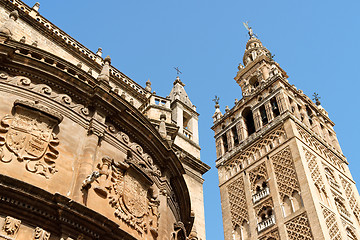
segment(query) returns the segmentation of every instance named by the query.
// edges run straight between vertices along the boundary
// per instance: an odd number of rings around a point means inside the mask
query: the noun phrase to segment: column
[[[273,112],[272,108],[271,103],[272,102],[268,101],[265,103],[265,107],[267,118],[268,118],[268,122],[272,121],[274,118]]]
[[[262,124],[260,112],[258,107],[257,109],[253,111],[253,117],[255,126],[255,130],[257,131],[262,128]]]
[[[290,110],[290,105],[289,98],[282,89],[279,94],[276,95],[276,100],[279,108],[280,114],[281,114],[287,110]]]
[[[310,126],[310,124],[307,113],[306,108],[305,104],[304,106],[303,104],[301,107],[300,113],[303,118],[302,122],[308,126]]]

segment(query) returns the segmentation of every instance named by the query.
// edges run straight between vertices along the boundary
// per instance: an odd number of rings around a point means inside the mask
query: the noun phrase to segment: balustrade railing
[[[260,232],[274,225],[275,223],[275,216],[273,215],[269,218],[268,218],[257,224],[257,228],[258,232]]]
[[[255,203],[266,197],[270,194],[270,191],[268,187],[265,188],[258,192],[252,195],[253,204],[254,203]]]

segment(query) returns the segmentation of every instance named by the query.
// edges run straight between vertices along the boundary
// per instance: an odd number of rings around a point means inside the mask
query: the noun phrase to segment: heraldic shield
[[[19,159],[23,159],[36,160],[43,156],[48,147],[53,129],[57,123],[56,121],[50,118],[42,116],[38,116],[37,118],[33,118],[33,116],[29,116],[29,112],[22,109],[19,109],[15,114],[14,118],[6,135],[6,145]]]
[[[53,131],[62,118],[59,114],[55,113],[43,106],[30,102],[17,100],[14,104],[14,116],[7,115],[1,120],[0,133],[0,160],[6,163],[11,162],[15,157],[20,161],[26,161],[26,169],[31,172],[37,173],[47,177],[48,173],[52,173],[56,172],[55,167],[55,161],[58,155],[58,151],[54,148],[58,145],[58,140]]]
[[[148,190],[150,186],[149,186],[143,182],[139,181],[132,172],[127,172],[124,176],[124,193],[123,198],[124,204],[128,210],[131,214],[138,218],[142,217],[147,213],[148,209],[148,201],[147,196]]]

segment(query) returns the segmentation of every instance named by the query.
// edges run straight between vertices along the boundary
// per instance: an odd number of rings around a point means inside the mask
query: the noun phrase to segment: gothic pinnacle
[[[15,26],[15,22],[19,17],[18,11],[16,9],[9,14],[9,18],[8,18],[0,29],[0,35],[6,36],[11,38],[13,34],[12,33],[13,30]]]
[[[102,69],[97,79],[98,81],[102,81],[108,83],[109,83],[110,77],[110,69],[111,59],[108,55],[104,60],[104,64]]]

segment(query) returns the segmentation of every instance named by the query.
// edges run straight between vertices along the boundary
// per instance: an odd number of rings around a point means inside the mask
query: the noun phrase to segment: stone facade
[[[291,239],[360,239],[359,195],[350,173],[346,159],[343,155],[333,128],[334,124],[315,95],[316,104],[309,97],[288,82],[286,73],[272,58],[271,54],[249,30],[250,39],[247,43],[243,60],[244,66],[240,64],[235,79],[242,90],[242,99],[236,102],[234,107],[222,114],[217,100],[213,117],[217,157],[216,164],[219,177],[225,240],[266,239],[286,240]]]
[[[100,48],[95,54],[40,15],[38,2],[31,8],[18,0],[0,0],[0,200],[0,239],[30,239],[49,240],[94,239],[178,239],[205,240],[204,206],[202,189],[203,175],[210,168],[201,161],[198,133],[198,113],[186,94],[183,83],[177,78],[168,97],[160,97],[151,92],[151,83],[147,81],[145,89],[111,65],[110,57],[102,58]]]

